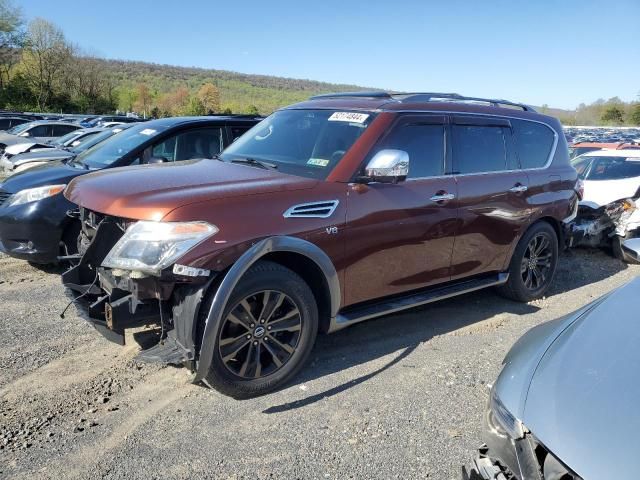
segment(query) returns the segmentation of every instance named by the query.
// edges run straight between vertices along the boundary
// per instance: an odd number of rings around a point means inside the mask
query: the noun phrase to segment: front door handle
[[[517,193],[526,192],[528,189],[527,185],[517,184],[516,185],[509,189],[509,191],[513,193]]]
[[[440,202],[452,200],[456,197],[454,196],[456,195],[444,192],[438,192],[437,194],[433,195],[430,199],[431,201],[436,202]]]

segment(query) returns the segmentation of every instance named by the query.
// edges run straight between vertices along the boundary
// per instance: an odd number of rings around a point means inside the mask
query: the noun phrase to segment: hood
[[[33,138],[24,137],[20,137],[15,135],[10,134],[6,133],[0,133],[0,144],[7,146],[22,143],[34,143]]]
[[[12,157],[8,160],[16,167],[31,162],[44,162],[56,160],[60,160],[72,157],[74,154],[68,151],[55,148],[47,148],[41,150],[22,153]]]
[[[9,145],[5,148],[5,152],[11,155],[16,155],[24,152],[38,144],[31,142],[24,142],[20,143]]]
[[[194,160],[169,164],[159,164],[109,169],[90,174],[71,183],[65,191],[65,197],[74,203],[92,210],[114,216],[143,220],[158,220],[165,217],[172,210],[192,203],[264,193],[313,188],[319,181],[250,166],[235,164],[214,160]]]
[[[614,180],[584,180],[584,192],[583,199],[579,204],[588,206],[592,208],[598,208],[609,204],[615,201],[634,197],[640,187],[640,177],[633,177],[633,178]]]
[[[638,411],[640,403],[640,384],[637,379],[640,368],[640,277],[614,292],[567,328],[559,335],[544,354],[532,378],[524,409],[523,422],[538,439],[556,456],[583,478],[599,479],[606,478],[637,478],[636,452],[640,451],[640,415]]]
[[[88,173],[88,170],[76,168],[67,165],[60,161],[54,161],[49,163],[16,173],[6,179],[0,186],[5,192],[14,193],[24,189],[47,185],[66,184],[75,177]]]

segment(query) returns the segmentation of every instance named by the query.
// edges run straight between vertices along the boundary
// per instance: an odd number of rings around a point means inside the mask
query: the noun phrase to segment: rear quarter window
[[[511,119],[511,122],[521,166],[522,169],[540,168],[544,167],[548,160],[552,150],[555,138],[553,131],[548,127],[540,123],[522,120]]]

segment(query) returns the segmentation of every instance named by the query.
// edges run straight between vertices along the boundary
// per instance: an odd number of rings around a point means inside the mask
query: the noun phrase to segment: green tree
[[[201,116],[207,114],[206,108],[201,101],[197,96],[192,96],[189,101],[186,111],[187,116],[188,115]]]
[[[36,18],[29,24],[25,47],[22,58],[22,64],[24,76],[31,86],[33,91],[38,109],[45,111],[47,106],[56,93],[56,89],[60,88],[64,77],[65,69],[69,64],[72,57],[72,48],[67,42],[61,29],[44,19]]]
[[[617,106],[608,106],[602,114],[601,119],[602,123],[615,124],[620,124],[624,122],[623,116],[624,114],[623,110]]]
[[[636,103],[632,108],[629,117],[629,121],[627,122],[633,125],[640,125],[640,103]]]
[[[254,105],[252,104],[247,107],[247,114],[252,115],[258,115],[260,114],[258,108]]]
[[[217,113],[220,109],[220,93],[218,89],[213,84],[209,82],[202,85],[198,91],[197,98],[202,105],[204,110],[207,114]]]
[[[224,115],[231,115],[233,113],[231,108],[227,107],[221,112]]]
[[[18,7],[14,6],[10,0],[0,0],[0,90],[6,87],[10,79],[9,75],[12,68],[20,59],[20,51],[24,42],[24,22],[21,11]]]

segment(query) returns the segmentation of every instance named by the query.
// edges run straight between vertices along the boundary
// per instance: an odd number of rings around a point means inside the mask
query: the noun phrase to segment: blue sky
[[[58,24],[73,43],[104,57],[328,81],[408,91],[438,91],[504,98],[533,104],[569,108],[601,98],[618,96],[625,100],[636,99],[640,93],[640,1],[545,0],[389,1],[315,0],[228,1],[208,0],[109,0],[105,1],[49,0],[14,0],[28,19],[40,16]]]

